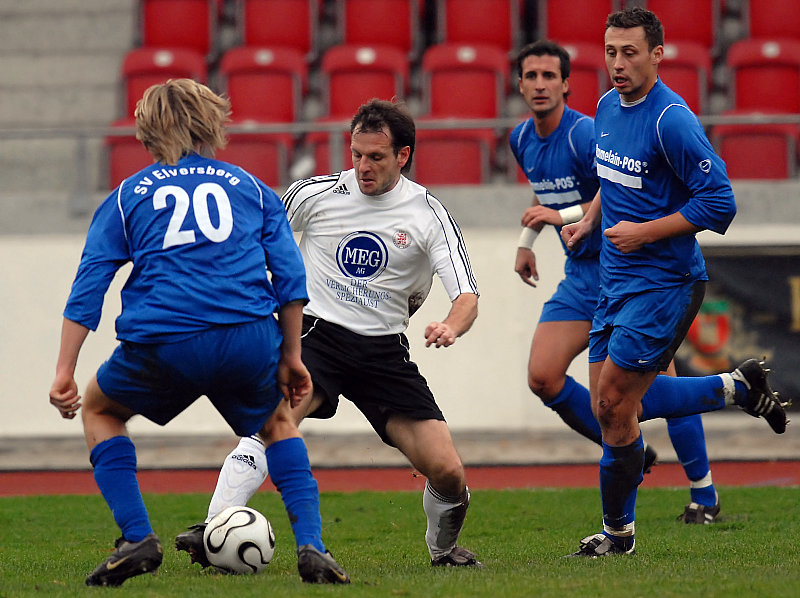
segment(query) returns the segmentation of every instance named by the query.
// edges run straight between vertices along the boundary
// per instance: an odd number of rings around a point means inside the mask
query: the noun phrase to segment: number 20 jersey
[[[463,293],[477,293],[477,287],[460,229],[447,210],[424,187],[402,176],[394,188],[379,196],[366,196],[360,192],[354,169],[339,173],[298,181],[287,190],[283,198],[292,229],[303,234],[299,244],[306,267],[310,301],[305,308],[306,313],[340,325],[365,336],[375,336],[399,333],[406,329],[410,317],[429,295],[434,272],[439,276],[451,301]]]
[[[238,166],[192,154],[181,159],[175,167],[156,163],[123,181],[99,206],[90,225],[81,261],[63,316],[95,330],[100,320],[104,295],[118,268],[131,261],[132,269],[121,293],[122,311],[116,322],[118,339],[142,343],[173,342],[218,325],[240,324],[269,316],[291,300],[307,300],[303,263],[278,195]]]

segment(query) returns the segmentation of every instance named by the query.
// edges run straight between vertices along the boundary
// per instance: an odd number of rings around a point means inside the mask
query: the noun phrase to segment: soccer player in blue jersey
[[[510,137],[511,150],[534,190],[534,204],[522,216],[523,226],[514,269],[525,283],[535,287],[538,278],[532,241],[545,224],[555,226],[559,233],[562,226],[580,220],[599,188],[594,162],[595,140],[593,119],[569,108],[566,103],[569,92],[570,57],[566,49],[551,41],[541,40],[523,47],[516,57],[520,91],[533,116],[516,127]],[[528,384],[532,391],[568,425],[597,444],[602,445],[601,429],[592,412],[589,390],[566,373],[569,365],[587,347],[592,318],[600,290],[599,277],[600,229],[596,228],[587,239],[566,256],[565,275],[556,292],[545,304],[532,341],[528,370]],[[667,420],[668,431],[674,448],[689,480],[691,500],[678,519],[687,523],[712,523],[719,512],[719,500],[712,481],[700,414]],[[645,444],[644,472],[648,472],[657,457],[655,450]],[[668,370],[674,375],[672,364]]]
[[[637,489],[642,480],[644,451],[639,422],[656,417],[675,417],[715,410],[734,403],[755,417],[763,416],[776,433],[784,433],[787,421],[783,407],[767,381],[767,372],[760,361],[748,359],[732,373],[696,378],[677,378],[656,375],[668,365],[702,302],[707,274],[695,234],[707,228],[723,235],[737,210],[724,164],[713,151],[700,124],[685,102],[658,78],[658,65],[663,56],[664,30],[658,18],[650,11],[636,7],[612,13],[606,22],[605,41],[606,64],[614,87],[600,99],[595,118],[595,155],[601,192],[580,222],[562,227],[562,239],[573,249],[599,224],[603,235],[600,258],[601,293],[592,324],[589,347],[591,404],[602,429],[603,451],[600,466],[604,531],[584,538],[574,556],[595,557],[635,552],[635,506]]]
[[[212,159],[216,150],[225,146],[225,126],[230,114],[230,102],[190,79],[177,79],[148,88],[135,111],[137,137],[156,162],[123,181],[97,209],[89,229],[81,261],[65,308],[60,350],[49,400],[67,420],[74,418],[80,408],[94,477],[122,533],[111,555],[86,578],[86,585],[117,586],[132,576],[157,570],[162,560],[162,547],[150,523],[137,481],[135,448],[127,434],[126,422],[137,413],[163,426],[203,394],[207,396],[237,435],[260,434],[272,459],[272,479],[281,494],[298,544],[298,569],[304,582],[349,583],[348,574],[334,561],[322,542],[318,488],[309,466],[307,450],[289,409],[312,393],[311,377],[301,358],[300,335],[303,305],[308,301],[304,265],[279,198],[271,189],[237,166]],[[129,261],[133,267],[121,294],[123,310],[115,322],[119,344],[80,397],[73,374],[84,339],[99,323],[105,293],[117,270]]]

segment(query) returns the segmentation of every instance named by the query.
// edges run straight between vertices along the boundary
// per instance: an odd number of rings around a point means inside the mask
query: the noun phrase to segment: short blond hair
[[[229,99],[216,94],[206,86],[191,79],[171,79],[166,82],[149,87],[137,104],[134,114],[136,122],[136,137],[156,160],[174,166],[180,158],[192,152],[196,152],[207,157],[212,157],[216,151],[225,147],[227,143],[225,126],[230,120],[231,108]]]

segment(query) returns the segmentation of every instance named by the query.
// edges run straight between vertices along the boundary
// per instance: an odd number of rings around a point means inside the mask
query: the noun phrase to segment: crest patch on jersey
[[[349,277],[365,280],[371,280],[375,278],[385,269],[388,255],[386,246],[380,238],[373,233],[364,231],[356,231],[343,238],[338,245],[336,255],[337,263],[342,273]]]
[[[703,160],[698,164],[701,171],[707,174],[710,172],[711,168],[711,161],[708,159],[704,159],[706,160]]]
[[[411,243],[411,239],[409,233],[405,231],[399,230],[394,233],[392,239],[395,246],[401,249],[405,249],[409,247]]]

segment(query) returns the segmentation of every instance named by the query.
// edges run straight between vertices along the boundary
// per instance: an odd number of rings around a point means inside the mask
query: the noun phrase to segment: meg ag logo
[[[336,257],[338,265],[343,274],[349,277],[365,280],[371,280],[375,278],[385,269],[388,255],[386,246],[378,236],[372,233],[364,231],[356,231],[343,238],[338,245]]]

